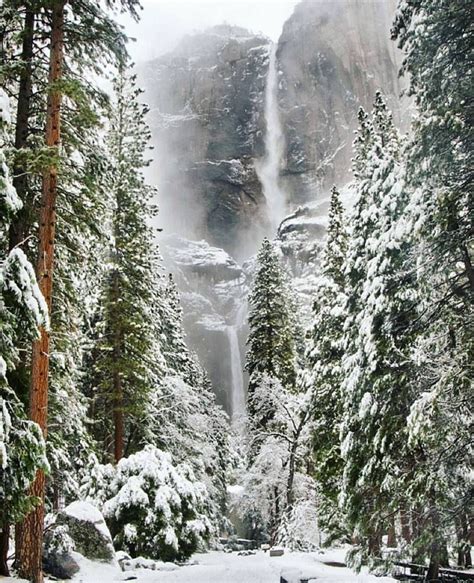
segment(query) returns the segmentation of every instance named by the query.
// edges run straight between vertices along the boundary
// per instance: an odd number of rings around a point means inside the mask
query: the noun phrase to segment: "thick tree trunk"
[[[31,102],[32,92],[32,65],[34,41],[35,13],[31,7],[27,7],[25,13],[21,59],[23,64],[20,74],[15,131],[15,149],[21,150],[27,147],[30,125]],[[22,209],[16,214],[10,225],[9,232],[9,246],[10,250],[25,240],[29,233],[31,226],[32,201],[25,201],[28,189],[28,179],[25,165],[17,161],[14,168],[13,184],[18,195],[24,204]]]
[[[368,543],[368,551],[369,555],[376,558],[381,556],[381,550],[382,538],[380,532],[375,532],[369,536]]]
[[[397,544],[395,528],[394,520],[392,518],[392,520],[388,528],[387,535],[387,547],[390,548],[396,548]]]
[[[44,172],[39,231],[39,247],[37,267],[37,277],[40,288],[44,296],[50,313],[52,302],[57,186],[57,166],[53,164]],[[38,471],[30,493],[39,499],[40,503],[26,518],[21,529],[21,540],[19,547],[18,567],[20,577],[28,579],[34,583],[43,583],[42,562],[42,550],[44,519],[45,476],[43,471]],[[61,94],[55,85],[62,77],[63,51],[64,14],[65,0],[56,0],[52,6],[52,18],[49,84],[51,88],[47,99],[46,146],[59,148],[60,138],[60,128]],[[47,428],[48,388],[50,339],[49,332],[43,326],[40,339],[33,344],[31,372],[30,399],[30,418],[38,424],[46,438]]]
[[[8,576],[10,575],[7,561],[8,557],[9,545],[10,525],[5,523],[0,531],[0,576],[10,577]]]
[[[456,518],[456,531],[458,552],[457,563],[459,567],[472,568],[472,560],[471,551],[470,536],[467,516],[462,513]]]
[[[442,540],[441,535],[441,528],[439,512],[437,506],[435,497],[431,496],[429,513],[429,517],[431,533],[431,539],[429,563],[426,579],[429,581],[435,581],[439,579],[439,571],[441,566],[449,566],[448,561],[448,555],[445,541]]]

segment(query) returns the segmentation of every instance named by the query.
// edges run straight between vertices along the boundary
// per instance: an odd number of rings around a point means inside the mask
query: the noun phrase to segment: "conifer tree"
[[[399,2],[393,33],[405,55],[402,70],[409,78],[409,91],[414,97],[419,112],[413,126],[413,138],[407,146],[407,180],[414,193],[407,214],[419,257],[417,272],[422,295],[416,329],[418,336],[420,369],[418,398],[413,405],[409,420],[410,438],[413,448],[423,452],[418,461],[412,489],[413,499],[419,510],[417,520],[423,535],[419,537],[422,557],[426,551],[430,559],[429,579],[437,579],[447,538],[455,520],[460,548],[468,548],[466,524],[472,511],[472,487],[465,478],[472,452],[470,439],[474,382],[471,363],[474,355],[474,280],[472,239],[474,210],[472,192],[472,89],[470,79],[472,49],[469,30],[473,10],[469,3],[440,0],[415,2],[405,0]],[[470,554],[460,552],[461,563],[471,563]]]
[[[38,253],[36,272],[40,289],[45,298],[49,313],[51,313],[53,286],[58,170],[57,161],[54,156],[43,173],[41,207],[39,220]],[[47,100],[45,145],[58,155],[60,143],[61,109],[62,92],[59,88],[62,78],[62,70],[64,55],[64,16],[65,0],[59,0],[51,7],[51,19],[49,77],[50,91]],[[22,526],[22,543],[19,547],[18,560],[20,576],[29,578],[36,583],[42,583],[42,547],[44,523],[44,509],[46,481],[44,471],[40,468],[31,487],[31,495],[37,497],[41,503],[27,515]],[[32,351],[29,402],[30,418],[39,425],[45,438],[47,433],[50,336],[50,331],[43,326],[40,329],[40,339],[34,342]]]
[[[74,480],[60,480],[67,474],[73,476],[77,455],[86,445],[84,424],[85,408],[77,389],[78,367],[84,311],[78,298],[83,291],[96,255],[85,250],[86,246],[94,247],[90,235],[99,233],[96,211],[103,166],[97,131],[106,100],[105,95],[90,82],[90,73],[99,74],[115,60],[123,57],[125,36],[97,2],[68,3],[65,10],[64,35],[67,58],[62,69],[61,84],[55,86],[56,93],[62,95],[62,140],[60,176],[56,189],[58,214],[56,273],[51,328],[50,369],[54,374],[50,384],[50,438],[48,447],[53,467],[52,476],[53,491],[58,493],[58,486],[64,483],[74,491]],[[57,151],[39,139],[47,119],[47,102],[51,95],[48,77],[49,45],[44,40],[49,38],[57,2],[31,2],[19,3],[7,0],[0,9],[0,22],[3,44],[13,57],[1,63],[1,73],[7,89],[18,100],[15,127],[14,182],[24,206],[10,225],[10,247],[20,244],[30,258],[36,259],[36,222],[39,211],[37,204],[43,176],[50,167],[59,166]],[[15,392],[26,402],[29,377],[29,358],[22,358],[11,375]],[[17,559],[25,574],[29,571],[28,558],[30,544],[20,531],[17,537]],[[107,7],[118,6],[136,13],[137,2],[106,2]],[[77,414],[70,423],[67,415],[66,400]]]
[[[346,341],[343,390],[344,410],[341,432],[344,467],[342,499],[350,526],[357,532],[365,555],[380,557],[381,536],[392,527],[387,518],[399,509],[406,485],[399,475],[408,470],[406,422],[414,392],[410,354],[413,347],[410,324],[415,314],[416,293],[410,268],[410,244],[404,215],[408,194],[403,178],[400,140],[381,94],[377,92],[372,118],[372,144],[366,159],[365,179],[357,182],[359,200],[357,208],[364,206],[364,213],[356,212],[352,220],[353,234],[349,243],[347,276],[358,285],[348,288],[348,316],[345,327]]]
[[[341,386],[343,378],[342,365],[346,296],[344,268],[347,251],[348,240],[343,208],[338,190],[334,186],[331,192],[328,232],[321,263],[321,279],[315,293],[313,308],[313,323],[309,334],[306,361],[306,369],[303,374],[303,383],[310,395],[311,407],[315,473],[321,495],[320,506],[320,527],[330,534],[336,536],[341,535],[343,530],[337,510],[337,501],[342,473],[342,464],[339,445],[339,430],[342,414],[342,403]]]
[[[292,325],[294,315],[290,313],[291,305],[284,275],[277,255],[269,239],[265,239],[257,256],[257,268],[253,286],[249,298],[250,313],[249,318],[250,331],[247,343],[248,347],[246,363],[246,368],[249,373],[249,403],[251,403],[251,395],[261,376],[265,374],[279,380],[286,389],[290,390],[294,388],[296,379],[297,358],[294,331]],[[250,407],[250,417],[252,412]]]
[[[4,152],[8,141],[6,129],[10,122],[8,98],[4,91],[0,89],[0,214],[2,218],[0,224],[0,239],[2,243],[0,250],[0,509],[0,575],[9,576],[7,561],[9,542],[10,525],[16,523],[35,507],[36,500],[28,494],[28,489],[35,477],[38,470],[46,471],[48,466],[45,456],[45,447],[42,433],[38,425],[28,420],[21,402],[11,387],[9,375],[19,361],[21,339],[18,330],[23,329],[22,338],[37,339],[40,327],[49,325],[47,305],[38,286],[34,270],[22,250],[18,248],[8,251],[6,239],[10,220],[21,207],[22,203],[15,190]]]
[[[215,525],[222,521],[226,506],[226,497],[227,471],[231,455],[228,431],[228,420],[223,410],[217,405],[210,381],[195,354],[191,352],[186,344],[182,318],[182,310],[177,287],[171,275],[164,285],[163,299],[157,306],[159,314],[160,329],[159,333],[161,350],[166,363],[165,374],[161,381],[154,412],[152,429],[156,442],[164,449],[172,454],[174,460],[190,464],[196,476],[206,484],[210,497],[209,516]]]
[[[298,366],[298,355],[296,337],[299,329],[294,325],[297,320],[296,303],[290,294],[289,283],[273,246],[266,237],[258,254],[255,277],[249,299],[249,331],[246,367],[249,373],[248,400],[250,449],[248,463],[250,500],[259,487],[269,489],[261,508],[255,507],[250,503],[246,506],[246,519],[253,533],[268,531],[275,542],[285,507],[292,504],[296,457],[300,434],[303,427],[299,419],[299,408],[293,403],[297,389],[296,383]],[[285,475],[276,476],[274,470],[280,464],[285,466]],[[284,420],[281,415],[281,407],[292,403]],[[274,460],[265,461],[271,448],[275,448]],[[284,436],[281,444],[277,435]],[[252,481],[252,476],[257,477],[257,482]],[[284,434],[289,430],[291,437]]]
[[[143,171],[150,161],[146,158],[150,135],[144,119],[148,109],[137,101],[141,91],[135,86],[135,78],[122,68],[115,83],[115,98],[108,141],[111,159],[109,186],[114,206],[112,220],[112,240],[108,267],[104,276],[104,284],[101,300],[101,317],[97,325],[97,334],[93,364],[94,376],[91,396],[94,401],[94,419],[100,422],[100,433],[97,437],[117,462],[124,456],[137,450],[144,443],[143,432],[146,428],[147,403],[157,389],[165,363],[160,351],[158,330],[160,325],[158,309],[163,291],[159,272],[160,260],[154,240],[154,233],[150,223],[156,211],[152,201],[156,191],[145,183]]]

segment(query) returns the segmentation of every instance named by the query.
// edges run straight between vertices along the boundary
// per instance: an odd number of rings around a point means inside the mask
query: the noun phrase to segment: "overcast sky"
[[[280,34],[284,22],[291,14],[298,0],[143,0],[142,18],[138,24],[128,18],[122,20],[128,34],[137,40],[128,46],[132,57],[136,63],[153,58],[172,49],[183,35],[194,31],[225,22],[245,27],[254,32],[261,32],[276,41]]]

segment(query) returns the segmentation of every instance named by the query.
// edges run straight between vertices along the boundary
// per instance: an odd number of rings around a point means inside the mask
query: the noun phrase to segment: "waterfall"
[[[229,325],[227,328],[227,335],[229,343],[232,389],[231,399],[232,417],[232,422],[234,422],[245,415],[246,408],[245,399],[245,394],[243,378],[243,370],[238,337],[238,329],[236,325]]]
[[[232,421],[234,424],[240,420],[244,420],[246,413],[246,400],[243,373],[243,366],[240,351],[238,332],[240,328],[244,325],[247,313],[247,302],[243,302],[236,311],[233,324],[227,326],[226,331],[229,344],[231,380],[231,407]]]
[[[278,77],[276,53],[277,45],[273,43],[269,56],[269,64],[265,89],[265,123],[266,127],[265,140],[265,156],[255,164],[256,171],[262,185],[264,195],[266,200],[268,217],[272,230],[274,234],[286,213],[286,197],[280,186],[279,178],[284,152],[285,141],[279,114],[278,97]]]

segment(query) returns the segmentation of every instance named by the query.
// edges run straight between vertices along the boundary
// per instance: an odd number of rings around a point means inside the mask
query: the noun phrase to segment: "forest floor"
[[[316,583],[395,583],[394,579],[387,577],[376,577],[366,573],[356,574],[349,569],[342,566],[333,566],[325,564],[330,562],[343,563],[345,551],[337,549],[323,552],[305,553],[286,553],[281,557],[271,557],[260,550],[254,555],[240,556],[236,553],[212,552],[193,556],[194,564],[167,571],[154,571],[143,569],[119,574],[109,567],[86,561],[81,565],[81,572],[73,579],[73,583],[110,583],[124,580],[133,573],[139,583],[279,583],[282,572],[292,574],[291,582],[298,573],[302,576],[316,579]]]

